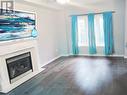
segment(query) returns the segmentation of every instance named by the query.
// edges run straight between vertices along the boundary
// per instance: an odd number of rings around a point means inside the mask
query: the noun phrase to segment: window
[[[104,34],[103,21],[103,15],[101,14],[99,15],[95,15],[94,22],[95,35],[96,45],[97,46],[104,46]]]
[[[78,45],[79,47],[84,46],[88,46],[89,45],[88,30],[88,17],[86,16],[79,16],[78,19]],[[94,22],[94,28],[95,34],[96,46],[104,46],[104,35],[103,20],[103,15],[101,14],[97,15],[95,15]]]
[[[78,19],[78,45],[81,46],[88,46],[88,20],[87,16],[79,16]]]

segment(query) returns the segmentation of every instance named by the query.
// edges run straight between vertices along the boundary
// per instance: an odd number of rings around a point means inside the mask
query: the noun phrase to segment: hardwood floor
[[[18,87],[12,91],[6,94],[2,94],[2,92],[0,95],[127,95],[127,64],[125,63],[123,58],[112,58],[94,57],[64,57],[57,60],[46,66],[44,67],[47,69],[36,76]]]

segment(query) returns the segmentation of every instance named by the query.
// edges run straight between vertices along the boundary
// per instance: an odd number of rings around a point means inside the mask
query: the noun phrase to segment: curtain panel
[[[79,54],[78,41],[78,25],[77,16],[72,16],[72,51],[74,55],[75,55]]]
[[[88,14],[88,31],[89,45],[89,53],[92,54],[96,54],[96,45],[95,41],[96,43],[95,38],[94,25],[94,14],[90,13],[92,14]]]
[[[114,47],[113,43],[114,45],[113,40],[113,24],[112,20],[113,22],[112,16],[112,12],[104,12],[103,15],[104,29],[104,39],[105,47],[104,51],[106,55],[110,55],[113,54],[113,48]]]

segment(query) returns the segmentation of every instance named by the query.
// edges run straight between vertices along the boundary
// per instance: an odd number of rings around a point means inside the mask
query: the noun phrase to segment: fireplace
[[[3,43],[0,46],[0,92],[5,93],[7,93],[20,85],[30,79],[44,70],[46,68],[41,68],[41,65],[39,59],[37,43],[35,39],[25,39],[23,40],[17,40],[9,42]]]
[[[26,52],[28,53],[24,53],[16,56],[11,57],[6,59],[7,68],[10,81],[10,83],[13,83],[19,79],[23,77],[32,72],[33,72],[32,63],[31,57],[31,53],[30,52]]]

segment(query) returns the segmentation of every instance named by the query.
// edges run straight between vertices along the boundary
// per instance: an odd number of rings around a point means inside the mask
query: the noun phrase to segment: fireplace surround
[[[36,40],[32,38],[30,38],[28,39],[20,40],[20,39],[13,41],[9,41],[4,43],[0,43],[0,75],[0,92],[6,93],[10,91],[18,86],[31,78],[39,73],[45,69],[43,68],[41,68],[39,59],[38,55],[38,51],[37,44]]]

